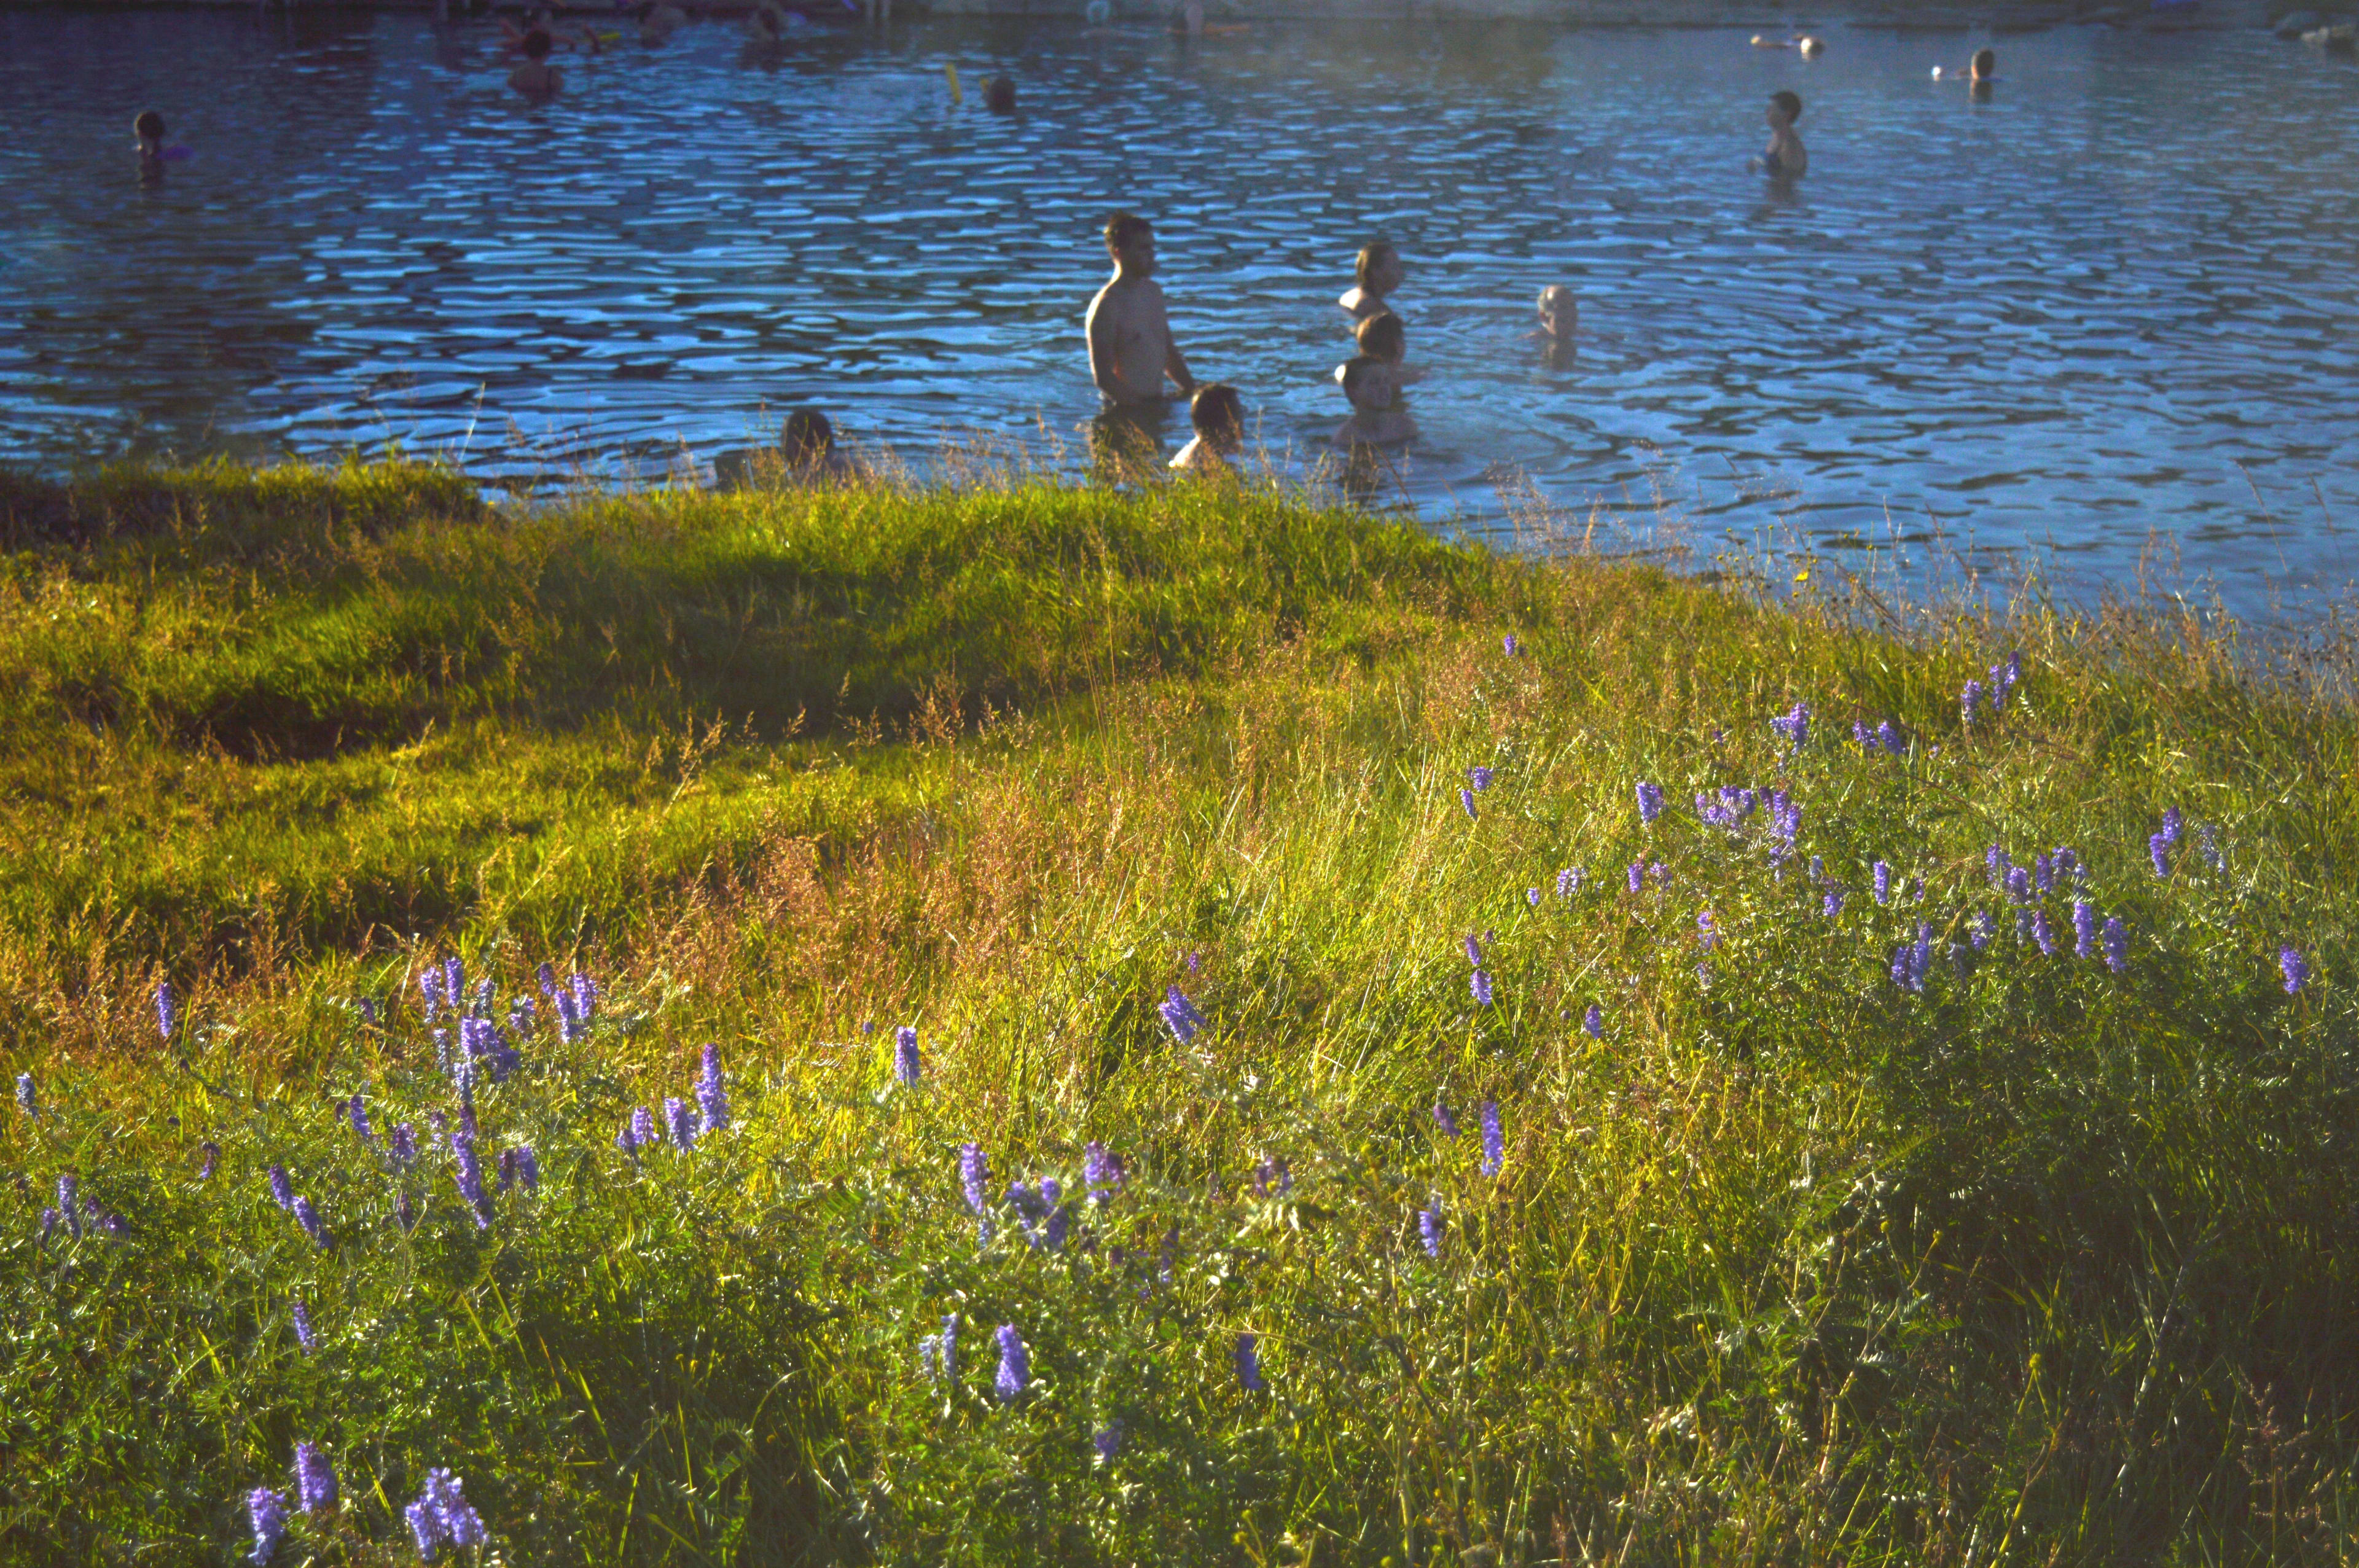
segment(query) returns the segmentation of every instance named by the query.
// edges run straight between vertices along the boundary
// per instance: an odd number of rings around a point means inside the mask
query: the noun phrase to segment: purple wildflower
[[[1971,928],[1970,941],[1973,949],[1978,952],[1985,949],[1995,935],[1995,921],[1988,911],[1977,912]]]
[[[1194,1034],[1203,1026],[1205,1021],[1190,1000],[1175,984],[1167,988],[1167,998],[1158,1006],[1158,1012],[1178,1042],[1184,1046],[1191,1042]]]
[[[960,1174],[965,1200],[971,1209],[979,1216],[987,1213],[988,1162],[979,1144],[971,1141],[962,1144],[960,1153]]]
[[[1758,798],[1756,790],[1731,785],[1720,787],[1716,802],[1712,796],[1700,793],[1695,797],[1695,806],[1699,817],[1707,824],[1733,831],[1743,824],[1755,810]]]
[[[996,1331],[996,1338],[1002,1357],[995,1379],[995,1391],[1002,1401],[1011,1402],[1022,1396],[1028,1386],[1028,1353],[1020,1335],[1013,1325],[1002,1325]]]
[[[269,1188],[273,1198],[282,1209],[291,1210],[296,1198],[288,1173],[283,1165],[275,1163],[268,1167],[267,1178]]]
[[[483,1543],[487,1539],[479,1517],[463,1497],[461,1483],[447,1467],[430,1470],[419,1498],[403,1510],[421,1558],[430,1560],[445,1543],[462,1549]]]
[[[168,982],[160,982],[155,989],[154,1000],[160,1037],[168,1041],[175,1033],[178,1020],[177,1002],[174,991]]]
[[[199,1181],[209,1181],[216,1172],[220,1153],[219,1145],[210,1140],[200,1144],[200,1165],[198,1175]]]
[[[1491,976],[1478,968],[1472,972],[1470,986],[1473,1000],[1479,1006],[1492,1006],[1494,996]]]
[[[632,1148],[648,1148],[658,1144],[664,1140],[652,1109],[645,1104],[635,1108],[631,1115],[628,1126]]]
[[[2075,937],[2075,956],[2085,958],[2095,956],[2098,922],[2095,908],[2089,900],[2074,900],[2072,916]]]
[[[1994,883],[2002,883],[2011,865],[2011,861],[2007,852],[2001,844],[1995,842],[1985,851],[1985,861],[1989,875]]]
[[[1476,765],[1469,769],[1470,781],[1474,790],[1478,792],[1488,791],[1494,777],[1494,770],[1486,766]]]
[[[1503,638],[1503,648],[1506,656],[1513,658],[1519,655],[1520,646],[1516,634],[1508,632]]]
[[[1126,1173],[1122,1158],[1109,1151],[1103,1142],[1092,1140],[1085,1146],[1083,1173],[1085,1186],[1092,1200],[1101,1205],[1110,1200],[1115,1189],[1125,1182]]]
[[[2295,947],[2288,946],[2281,948],[2278,959],[2286,994],[2299,994],[2303,989],[2310,976],[2310,968],[2304,955]]]
[[[1887,863],[1882,860],[1876,860],[1872,867],[1874,898],[1879,905],[1888,904],[1889,901],[1891,871]]]
[[[2077,880],[2081,870],[2081,863],[2075,851],[2068,847],[2060,847],[2054,853],[2052,864],[2054,873],[2057,877]]]
[[[898,1082],[906,1087],[915,1087],[920,1080],[922,1068],[917,1032],[913,1026],[904,1025],[896,1030],[895,1074]]]
[[[1504,1167],[1505,1146],[1499,1109],[1495,1100],[1486,1100],[1482,1107],[1481,1112],[1484,1154],[1481,1169],[1485,1175],[1497,1176]]]
[[[1474,792],[1471,789],[1462,787],[1459,791],[1459,797],[1462,809],[1470,820],[1477,819],[1478,816],[1475,802]]]
[[[1788,754],[1797,753],[1807,745],[1811,712],[1807,704],[1798,701],[1788,714],[1770,719],[1771,728],[1788,742]]]
[[[1525,891],[1528,905],[1537,908],[1542,901],[1542,891],[1537,886],[1531,886]]]
[[[1234,1360],[1240,1386],[1249,1394],[1263,1391],[1266,1386],[1259,1366],[1257,1353],[1257,1336],[1248,1331],[1238,1334],[1234,1354]]]
[[[1447,1104],[1438,1096],[1432,1109],[1432,1117],[1438,1128],[1443,1136],[1453,1139],[1459,1134],[1459,1126],[1454,1114]]]
[[[684,1098],[668,1096],[664,1101],[664,1112],[670,1141],[676,1149],[685,1152],[692,1147],[698,1136],[698,1114]]]
[[[537,1153],[528,1144],[519,1144],[504,1152],[502,1161],[504,1179],[509,1175],[527,1192],[537,1192],[538,1178]]]
[[[1643,824],[1651,825],[1660,814],[1664,805],[1664,795],[1658,786],[1641,780],[1636,785],[1636,796],[1638,811]]]
[[[2128,941],[2124,923],[2117,917],[2108,917],[2103,928],[2100,940],[2104,961],[2111,971],[2117,974],[2125,971]]]
[[[1484,958],[1478,936],[1472,932],[1462,936],[1462,945],[1470,965],[1477,968],[1481,968]]]
[[[1989,670],[1991,702],[1995,712],[2003,710],[2021,676],[2022,657],[2019,652],[2014,652],[2001,664],[1991,666]]]
[[[2052,956],[2058,945],[2056,936],[2045,908],[2034,910],[2032,924],[2032,935],[2044,956]]]
[[[481,1166],[473,1137],[463,1130],[452,1131],[450,1140],[456,1163],[456,1184],[462,1196],[472,1207],[479,1229],[487,1228],[492,1222],[493,1211],[491,1200],[484,1189]]]
[[[60,1211],[55,1206],[46,1206],[41,1212],[38,1224],[38,1238],[45,1243],[61,1219]]]
[[[1098,1463],[1109,1463],[1122,1445],[1124,1433],[1122,1422],[1116,1421],[1093,1433],[1092,1442]]]
[[[1780,861],[1794,849],[1802,816],[1801,806],[1784,790],[1772,791],[1768,798],[1771,816],[1772,861]]]
[[[2151,835],[2148,841],[2149,855],[2154,875],[2159,878],[2168,878],[2170,874],[2169,853],[2169,843],[2161,833]]]
[[[465,969],[462,959],[454,954],[445,958],[442,966],[443,993],[446,1004],[455,1012],[463,1009],[466,1002]]]
[[[422,999],[424,1017],[429,1022],[433,1019],[443,1002],[441,973],[439,967],[429,965],[419,972],[418,980]]]
[[[329,1244],[329,1238],[321,1220],[309,1196],[298,1196],[291,1206],[291,1212],[302,1228],[319,1248],[325,1249]]]
[[[1822,918],[1832,919],[1839,915],[1844,904],[1846,894],[1841,888],[1833,888],[1825,892],[1822,899],[1821,911]]]
[[[1627,883],[1629,893],[1636,894],[1641,891],[1646,861],[1643,857],[1631,862],[1627,870]]]
[[[1979,708],[1984,696],[1984,688],[1981,681],[1969,678],[1962,687],[1961,701],[1962,720],[1965,726],[1970,727],[1975,722]]]
[[[338,1492],[336,1477],[327,1456],[310,1441],[298,1443],[296,1453],[296,1466],[300,1510],[308,1514],[320,1511],[334,1506]]]
[[[414,1230],[417,1220],[416,1213],[409,1193],[405,1189],[397,1194],[395,1211],[397,1221],[406,1234]]]
[[[405,1122],[394,1126],[388,1139],[388,1150],[397,1163],[407,1165],[415,1160],[417,1153],[416,1131],[413,1124]]]
[[[2183,830],[2183,816],[2177,806],[2166,808],[2161,820],[2159,838],[2167,848],[2175,847],[2180,839]]]
[[[1556,896],[1560,899],[1566,898],[1580,889],[1584,880],[1584,869],[1578,866],[1560,870],[1556,878]]]
[[[2207,823],[2199,827],[2200,852],[2208,866],[2215,872],[2224,871],[2224,858],[2218,846],[2216,826]]]
[[[1249,1182],[1256,1195],[1264,1198],[1282,1197],[1290,1193],[1292,1184],[1290,1168],[1284,1157],[1267,1157],[1257,1162]]]
[[[2021,867],[2010,867],[2006,874],[2006,889],[2008,898],[2018,904],[2027,904],[2032,899],[2030,873]]]
[[[2044,854],[2037,857],[2034,869],[2034,880],[2040,893],[2044,895],[2052,891],[2058,869],[2052,857]]]
[[[279,1493],[266,1487],[256,1487],[248,1494],[247,1504],[250,1522],[255,1543],[249,1561],[258,1565],[268,1563],[285,1531],[285,1500]]]
[[[1716,949],[1721,939],[1712,916],[1709,910],[1698,912],[1697,924],[1702,949],[1707,952]]]
[[[35,1079],[30,1072],[19,1072],[16,1081],[16,1101],[21,1112],[27,1117],[36,1119],[39,1117]]]
[[[1420,1208],[1418,1217],[1420,1239],[1425,1249],[1432,1259],[1439,1260],[1441,1256],[1445,1224],[1439,1213],[1431,1208]]]
[[[1200,974],[1200,954],[1194,951],[1190,951],[1185,960],[1187,968],[1191,975]]]
[[[1915,943],[1898,948],[1890,967],[1891,977],[1896,984],[1913,994],[1921,994],[1930,970],[1931,956],[1930,925],[1920,924]]]
[[[291,1298],[290,1309],[292,1325],[300,1348],[308,1353],[317,1348],[317,1339],[308,1304],[301,1298]]]
[[[1583,1015],[1582,1027],[1593,1038],[1602,1040],[1603,1035],[1603,1017],[1601,1010],[1596,1004],[1591,1004]]]

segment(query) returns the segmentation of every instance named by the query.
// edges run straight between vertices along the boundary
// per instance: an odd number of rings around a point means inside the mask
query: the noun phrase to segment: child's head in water
[[[1190,400],[1190,422],[1197,437],[1208,447],[1223,455],[1234,454],[1241,448],[1244,437],[1244,408],[1240,395],[1234,386],[1224,384],[1215,384],[1199,387]]]
[[[1770,95],[1769,123],[1773,128],[1781,129],[1789,128],[1799,121],[1803,106],[1800,98],[1790,91],[1780,91]]]
[[[1003,75],[996,75],[987,80],[984,85],[984,97],[986,109],[996,114],[1012,114],[1016,106],[1016,90],[1012,79]]]
[[[1355,330],[1355,338],[1362,355],[1386,364],[1398,364],[1405,356],[1405,331],[1400,319],[1389,310],[1364,319]]]
[[[808,408],[796,410],[787,418],[781,436],[783,454],[789,468],[799,472],[814,470],[826,465],[832,457],[834,438],[831,423],[822,412]]]
[[[142,156],[153,157],[160,155],[166,130],[164,119],[157,111],[150,109],[140,113],[135,119],[135,132]]]
[[[1385,362],[1364,353],[1355,356],[1342,368],[1341,384],[1348,400],[1355,411],[1378,412],[1390,408],[1394,400],[1394,384]]]
[[[1995,50],[1986,48],[1978,51],[1972,59],[1970,73],[1971,80],[1977,82],[1989,81],[1995,76]]]
[[[522,53],[529,59],[537,62],[545,60],[551,51],[553,45],[549,33],[538,26],[525,33],[520,46]]]
[[[1405,269],[1395,246],[1388,241],[1377,240],[1363,247],[1355,260],[1355,282],[1364,294],[1379,298],[1400,287],[1405,278]]]
[[[1560,341],[1571,341],[1578,330],[1579,313],[1577,298],[1570,287],[1560,284],[1552,284],[1541,289],[1538,301],[1538,310],[1543,334]]]

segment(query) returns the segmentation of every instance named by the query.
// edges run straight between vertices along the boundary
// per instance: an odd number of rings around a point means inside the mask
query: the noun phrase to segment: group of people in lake
[[[1168,382],[1188,401],[1193,435],[1169,466],[1186,471],[1224,471],[1245,445],[1246,412],[1241,395],[1231,384],[1197,382],[1172,334],[1159,285],[1153,227],[1141,216],[1117,211],[1103,229],[1114,276],[1091,301],[1085,319],[1090,373],[1105,403],[1104,427],[1145,434],[1143,414],[1162,409]],[[1350,409],[1331,438],[1336,447],[1356,453],[1402,446],[1419,435],[1403,395],[1424,373],[1408,362],[1406,326],[1387,300],[1406,281],[1403,261],[1394,244],[1378,239],[1358,253],[1354,285],[1336,302],[1350,319],[1353,352],[1332,373]],[[548,59],[560,42],[596,54],[606,38],[589,26],[562,36],[547,9],[535,8],[521,26],[503,16],[506,51],[521,59],[508,83],[529,97],[545,98],[558,92],[561,78]],[[825,415],[807,408],[788,417],[777,458],[790,475],[810,478],[849,471]],[[1806,174],[1810,157],[1796,128],[1804,108],[1799,94],[1781,89],[1768,100],[1769,145],[1750,167],[1782,184]],[[1556,363],[1570,355],[1579,330],[1578,299],[1565,284],[1549,284],[1538,295],[1538,339]],[[149,108],[134,123],[143,175],[189,155],[186,148],[166,146],[164,118]],[[660,42],[688,18],[674,0],[641,0],[628,9],[650,41]],[[757,0],[748,26],[756,42],[781,38],[788,14],[777,0]],[[1966,75],[1979,97],[1995,79],[1995,53],[1985,48],[1973,56]],[[1013,81],[995,76],[985,84],[985,102],[995,112],[1013,111]],[[1823,48],[1815,38],[1777,45],[1756,37],[1756,47],[1798,47],[1807,59]]]

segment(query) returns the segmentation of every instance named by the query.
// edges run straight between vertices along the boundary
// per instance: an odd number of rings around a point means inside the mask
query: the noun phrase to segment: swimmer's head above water
[[[149,109],[141,112],[135,119],[135,132],[140,155],[144,157],[158,157],[161,156],[166,128],[163,117],[156,111]]]
[[[1390,408],[1394,401],[1394,381],[1385,362],[1364,353],[1355,356],[1342,367],[1338,378],[1348,400],[1355,410],[1379,412]]]
[[[805,408],[790,413],[782,429],[780,445],[788,468],[804,473],[825,465],[832,458],[834,439],[832,425],[825,415],[817,409]]]
[[[1561,341],[1571,341],[1578,332],[1579,310],[1577,298],[1570,287],[1560,284],[1551,284],[1541,289],[1538,301],[1538,311],[1543,333],[1549,338]]]
[[[1004,75],[996,75],[987,79],[984,88],[984,98],[986,108],[993,113],[1005,114],[1013,113],[1016,106],[1016,90],[1012,79]]]
[[[1364,294],[1380,297],[1399,288],[1405,278],[1405,269],[1396,247],[1388,241],[1377,240],[1363,247],[1355,260],[1355,283]]]
[[[1976,82],[1984,82],[1994,79],[1995,72],[1995,50],[1986,48],[1978,51],[1973,58],[1970,70],[1970,81]]]
[[[1127,277],[1146,278],[1152,276],[1156,261],[1154,236],[1150,222],[1123,211],[1112,214],[1105,226],[1104,236],[1109,254],[1120,274]]]
[[[1406,346],[1405,329],[1398,316],[1387,310],[1370,317],[1361,322],[1355,330],[1355,338],[1362,355],[1387,364],[1398,364],[1405,356]]]
[[[1236,388],[1223,383],[1200,386],[1190,402],[1190,423],[1198,438],[1209,447],[1224,455],[1236,452],[1243,444],[1245,409]]]
[[[1769,101],[1768,122],[1774,129],[1788,129],[1799,121],[1803,108],[1802,102],[1797,94],[1788,89],[1771,94]]]
[[[553,41],[549,33],[537,26],[525,34],[519,46],[522,53],[529,59],[535,61],[544,61],[552,50]]]

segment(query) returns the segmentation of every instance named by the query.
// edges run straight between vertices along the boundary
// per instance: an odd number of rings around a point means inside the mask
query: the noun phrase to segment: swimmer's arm
[[[1192,394],[1196,384],[1176,341],[1170,336],[1166,329],[1167,355],[1164,367],[1166,373],[1177,385],[1183,395]]]

